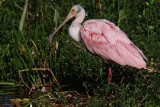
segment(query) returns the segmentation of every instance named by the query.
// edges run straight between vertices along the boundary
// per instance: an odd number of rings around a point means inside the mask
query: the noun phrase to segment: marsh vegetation
[[[160,106],[160,90],[159,86],[160,82],[160,17],[160,0],[131,0],[133,1],[125,0],[94,0],[90,1],[82,0],[50,0],[46,1],[42,0],[0,0],[0,36],[0,85],[4,90],[0,92],[4,94],[22,93],[29,94],[29,104],[33,104],[39,106],[47,106],[55,104],[78,104],[82,103],[89,107],[96,106],[94,107],[103,106],[137,106]],[[58,32],[50,45],[48,43],[48,37],[60,23],[64,20],[70,9],[74,4],[81,4],[85,9],[88,14],[86,19],[107,19],[119,26],[128,36],[144,53],[148,59],[147,65],[154,71],[150,73],[146,70],[141,71],[127,66],[113,65],[113,78],[111,86],[107,86],[107,63],[103,60],[96,56],[90,55],[83,45],[74,41],[69,37],[68,28],[71,22],[70,21]],[[108,95],[106,97],[106,90],[108,91]],[[12,91],[8,90],[12,88],[14,89]],[[44,93],[41,91],[48,91]]]

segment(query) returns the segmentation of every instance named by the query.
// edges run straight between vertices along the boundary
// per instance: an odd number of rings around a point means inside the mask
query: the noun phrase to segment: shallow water
[[[10,102],[11,96],[9,95],[0,95],[0,107],[10,107]]]
[[[29,99],[25,97],[29,97],[25,95],[22,95],[18,94],[20,95],[16,94],[5,94],[1,95],[0,93],[0,107],[16,107],[14,106],[17,104],[21,106],[20,107],[23,105],[22,102],[25,100],[23,99],[27,99],[28,102],[29,100]],[[16,106],[17,107],[19,107],[20,106]],[[20,101],[21,103],[18,102]]]
[[[11,105],[11,99],[17,99],[26,98],[27,96],[23,93],[22,95],[22,92],[21,92],[19,87],[16,87],[12,88],[14,87],[4,86],[6,87],[2,86],[1,85],[0,92],[0,107],[14,107],[12,106]]]

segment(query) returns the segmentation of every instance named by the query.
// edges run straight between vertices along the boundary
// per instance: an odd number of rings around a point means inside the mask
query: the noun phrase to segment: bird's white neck
[[[75,17],[75,19],[72,23],[69,29],[69,33],[72,38],[76,41],[79,42],[80,40],[80,32],[81,24],[83,21],[85,17],[85,11],[80,5],[80,13],[79,11]]]

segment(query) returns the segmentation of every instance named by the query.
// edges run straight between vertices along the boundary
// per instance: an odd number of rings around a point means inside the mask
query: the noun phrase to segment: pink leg
[[[112,73],[111,66],[109,66],[108,69],[108,85],[112,84],[111,83],[112,77]]]
[[[108,70],[108,82],[109,88],[111,83],[112,77],[111,65],[109,65]],[[108,94],[108,90],[106,90],[106,96],[108,96],[109,92]]]

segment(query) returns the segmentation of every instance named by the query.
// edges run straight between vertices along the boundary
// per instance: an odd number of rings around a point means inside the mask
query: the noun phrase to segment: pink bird
[[[52,38],[59,29],[70,19],[74,17],[75,17],[75,20],[74,20],[69,28],[69,33],[72,38],[76,41],[78,42],[82,42],[91,54],[97,55],[110,63],[116,63],[122,65],[126,65],[137,68],[138,69],[144,69],[146,68],[146,64],[145,60],[147,60],[147,59],[143,53],[127,36],[124,32],[113,23],[105,19],[93,19],[85,21],[81,26],[81,24],[84,20],[86,13],[85,15],[85,11],[80,5],[76,5],[72,7],[68,15],[61,25],[55,30],[55,32],[50,35],[48,39],[50,44]],[[112,76],[111,66],[109,66],[108,71],[108,84],[112,83],[111,82]]]

